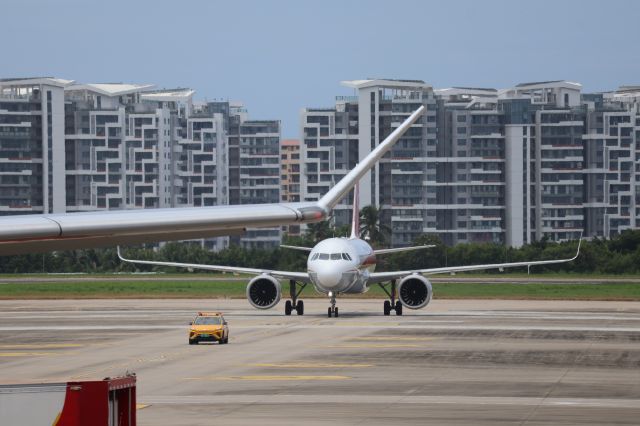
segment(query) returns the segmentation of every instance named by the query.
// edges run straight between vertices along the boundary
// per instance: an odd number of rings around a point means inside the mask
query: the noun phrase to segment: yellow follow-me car
[[[197,344],[202,341],[216,341],[222,344],[228,343],[229,335],[229,331],[227,323],[222,314],[218,312],[198,312],[198,313],[193,322],[190,323],[189,340],[189,344]]]

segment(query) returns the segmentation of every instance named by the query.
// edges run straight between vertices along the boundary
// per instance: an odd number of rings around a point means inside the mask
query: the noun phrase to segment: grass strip
[[[184,281],[169,282],[163,281],[97,281],[92,282],[18,283],[5,283],[0,285],[0,299],[120,298],[245,298],[246,283],[239,281],[232,282]],[[520,299],[543,300],[624,300],[636,301],[640,299],[640,284],[634,283],[615,283],[601,284],[546,284],[542,283],[522,284],[498,283],[433,283],[434,299]],[[352,298],[382,298],[386,296],[379,287],[375,286],[368,292],[362,295],[340,296]],[[316,293],[310,285],[301,296],[305,298],[318,297],[322,298],[327,296]],[[286,297],[287,290],[283,285],[283,297]]]

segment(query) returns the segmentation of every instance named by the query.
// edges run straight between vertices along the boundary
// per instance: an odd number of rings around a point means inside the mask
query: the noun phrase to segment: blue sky
[[[640,84],[640,2],[631,0],[585,1],[452,0],[439,2],[412,0],[364,1],[348,0],[176,1],[2,0],[0,77],[53,76],[85,82],[117,82],[152,83],[160,87],[192,87],[198,98],[244,100],[252,119],[282,119],[284,137],[298,137],[300,108],[333,106],[335,96],[353,93],[339,84],[341,80],[374,77],[421,79],[437,88],[453,86],[506,87],[525,81],[565,79],[582,83],[585,91],[611,90],[622,84]]]

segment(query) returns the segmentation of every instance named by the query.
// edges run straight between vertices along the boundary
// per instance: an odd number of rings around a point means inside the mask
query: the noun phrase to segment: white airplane
[[[247,227],[271,227],[280,225],[319,222],[329,217],[333,209],[354,186],[357,181],[399,140],[406,131],[423,113],[425,109],[422,105],[355,167],[338,182],[317,202],[272,204],[228,205],[208,207],[126,210],[63,214],[21,215],[0,217],[0,256],[25,253],[132,244],[161,241],[195,239],[219,236],[241,234]]]
[[[252,306],[259,309],[271,309],[281,300],[281,285],[279,279],[289,280],[290,299],[285,302],[285,315],[290,315],[293,309],[301,316],[304,312],[304,302],[298,298],[303,289],[311,282],[317,292],[328,295],[331,305],[328,309],[328,317],[340,315],[335,298],[341,294],[361,294],[367,292],[372,285],[378,284],[390,298],[384,302],[383,309],[384,315],[389,315],[393,309],[397,315],[402,315],[403,306],[413,310],[425,307],[430,302],[433,293],[431,284],[425,275],[481,270],[555,264],[572,261],[577,258],[580,249],[581,239],[575,256],[567,259],[447,267],[389,272],[375,272],[376,255],[409,250],[424,249],[434,246],[423,246],[375,250],[365,241],[359,237],[358,185],[354,190],[354,199],[351,235],[347,238],[331,238],[323,240],[312,248],[282,245],[281,247],[308,251],[307,272],[297,272],[238,267],[124,259],[118,246],[117,252],[120,259],[125,262],[150,265],[176,267],[248,274],[256,276],[248,282],[245,295]]]

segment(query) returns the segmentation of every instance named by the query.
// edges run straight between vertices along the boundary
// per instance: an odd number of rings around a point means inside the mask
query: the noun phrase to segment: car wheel
[[[199,342],[195,339],[189,339],[189,345],[194,345],[198,343]]]

